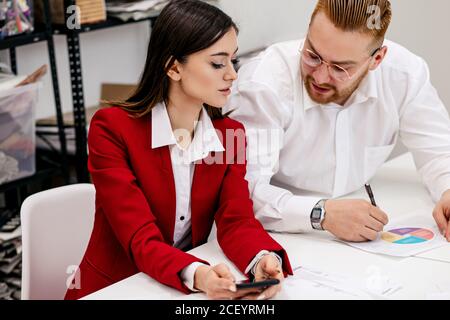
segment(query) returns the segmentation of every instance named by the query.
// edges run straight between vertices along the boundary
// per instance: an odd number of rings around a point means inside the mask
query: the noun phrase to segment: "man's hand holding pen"
[[[387,214],[377,207],[370,185],[366,185],[366,190],[371,200],[371,203],[364,200],[355,200],[351,199],[345,200],[335,200],[331,199],[326,201],[325,206],[326,215],[322,225],[323,228],[331,233],[341,240],[353,242],[361,242],[372,241],[376,239],[379,232],[383,231],[384,226],[389,222]]]
[[[433,216],[440,230],[442,235],[446,238],[449,243],[450,241],[450,190],[447,190],[442,196],[440,200],[437,204],[433,212]]]

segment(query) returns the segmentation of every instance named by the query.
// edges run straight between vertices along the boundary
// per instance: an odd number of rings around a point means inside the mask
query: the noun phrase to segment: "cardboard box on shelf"
[[[124,100],[128,98],[133,92],[136,88],[136,85],[132,84],[102,84],[101,91],[101,100],[112,101]],[[107,105],[100,102],[100,107],[105,107],[109,105]]]
[[[90,122],[95,113],[101,108],[107,107],[109,106],[101,101],[118,101],[127,99],[135,89],[137,85],[131,84],[115,84],[105,83],[101,85],[101,91],[99,104],[96,106],[91,106],[86,108],[86,125],[88,130]],[[37,128],[38,137],[45,135],[45,141],[41,138],[37,139],[37,144],[39,148],[50,149],[49,142],[55,150],[60,150],[59,142],[59,138],[57,134],[57,125],[56,116],[46,118],[37,121],[38,129]],[[75,133],[74,128],[66,128],[67,148],[69,154],[75,154]],[[68,112],[63,114],[63,120],[65,125],[74,126],[73,112]],[[54,133],[52,134],[43,134],[46,133]]]
[[[78,13],[79,15],[79,20],[81,25],[100,22],[107,20],[105,0],[75,0],[75,4],[78,8],[78,11],[70,11],[70,15]],[[62,25],[66,23],[65,19],[64,0],[50,0],[50,10],[52,22],[56,24]],[[43,22],[43,6],[42,1],[35,1],[36,18],[37,22]]]
[[[86,121],[88,125],[93,116],[98,109],[105,107],[109,106],[101,101],[107,101],[124,100],[129,97],[133,91],[136,87],[136,85],[128,84],[112,84],[106,83],[101,85],[101,92],[99,104],[95,106],[86,107]],[[37,121],[37,124],[41,126],[56,126],[57,124],[55,115],[50,117],[44,118]],[[73,112],[68,112],[63,114],[64,124],[69,125],[74,125]]]

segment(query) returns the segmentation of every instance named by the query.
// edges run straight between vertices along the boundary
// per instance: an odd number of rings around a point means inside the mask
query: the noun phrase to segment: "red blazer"
[[[151,149],[151,114],[135,120],[119,107],[98,110],[91,123],[88,140],[89,150],[88,165],[96,191],[96,210],[94,226],[87,249],[80,265],[80,289],[67,290],[65,299],[77,299],[103,288],[139,272],[143,272],[160,282],[186,293],[190,292],[179,277],[180,271],[193,262],[206,262],[173,247],[176,197],[169,147]],[[206,160],[196,164],[191,193],[192,247],[196,247],[206,243],[214,220],[217,226],[217,239],[226,256],[243,272],[257,253],[263,249],[276,252],[283,258],[283,267],[285,274],[293,274],[286,253],[280,245],[272,239],[255,218],[246,180],[246,164],[212,164]],[[245,153],[245,146],[240,148],[236,137],[233,145],[227,146],[225,129],[244,129],[240,123],[230,119],[213,120],[214,127],[222,132],[224,147],[230,150],[210,156],[216,158],[220,156],[237,158]]]

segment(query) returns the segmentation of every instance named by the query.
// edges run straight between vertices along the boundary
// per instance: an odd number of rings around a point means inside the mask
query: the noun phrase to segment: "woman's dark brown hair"
[[[148,114],[155,105],[161,102],[168,102],[169,80],[167,73],[177,59],[180,63],[185,63],[189,55],[208,48],[220,39],[233,28],[238,32],[238,28],[229,16],[216,7],[198,0],[172,0],[162,11],[156,21],[150,39],[145,67],[143,74],[135,92],[126,101],[109,101],[108,104],[122,108],[135,117],[141,117]],[[220,109],[205,105],[206,110],[212,119],[224,118]]]

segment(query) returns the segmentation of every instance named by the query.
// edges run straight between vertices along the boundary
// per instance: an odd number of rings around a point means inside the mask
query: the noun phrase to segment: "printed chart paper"
[[[411,215],[391,222],[385,227],[383,232],[379,233],[378,238],[374,241],[361,243],[343,242],[353,247],[369,252],[401,257],[410,257],[442,246],[447,244],[444,237],[440,233],[436,224],[429,213],[423,213],[419,215]]]

